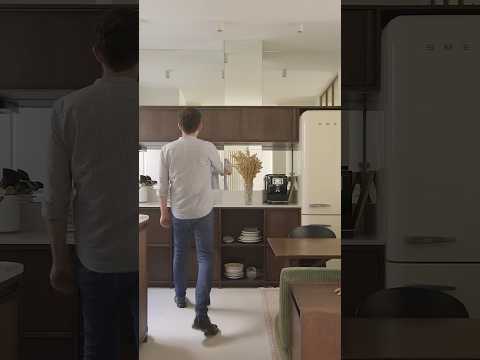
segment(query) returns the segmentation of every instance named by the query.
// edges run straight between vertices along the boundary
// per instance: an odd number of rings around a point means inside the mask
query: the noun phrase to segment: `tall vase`
[[[252,199],[253,195],[253,179],[249,180],[245,180],[245,188],[244,192],[245,204],[247,205],[251,205],[253,201]]]

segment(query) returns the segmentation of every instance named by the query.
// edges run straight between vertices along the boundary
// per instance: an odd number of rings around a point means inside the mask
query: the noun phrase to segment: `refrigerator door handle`
[[[331,205],[332,204],[322,203],[313,203],[309,205],[311,207],[316,208],[323,207],[321,208],[326,207],[330,207]]]
[[[452,243],[457,241],[456,237],[442,236],[408,236],[405,238],[405,242],[409,244],[416,245],[429,244],[448,243]]]
[[[405,285],[408,287],[425,288],[424,289],[440,291],[455,291],[456,289],[456,287],[455,286],[447,285],[443,285],[423,284],[411,284],[409,285]]]

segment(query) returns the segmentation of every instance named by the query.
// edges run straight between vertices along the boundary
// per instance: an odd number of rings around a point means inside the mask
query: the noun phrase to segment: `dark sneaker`
[[[217,325],[216,324],[212,324],[208,316],[202,317],[198,317],[197,315],[191,328],[202,331],[206,337],[214,336],[218,334],[220,331]]]
[[[186,298],[175,297],[174,300],[178,308],[186,308],[187,306],[187,302]]]

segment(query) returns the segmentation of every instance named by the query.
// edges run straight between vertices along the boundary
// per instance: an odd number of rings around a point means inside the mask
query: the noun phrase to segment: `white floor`
[[[212,289],[211,302],[209,313],[210,319],[220,327],[222,333],[212,338],[206,339],[202,333],[191,328],[194,317],[194,310],[192,305],[185,309],[178,309],[173,302],[174,289],[152,288],[149,292],[149,303],[148,308],[149,341],[141,346],[140,360],[268,360],[272,360],[271,348],[264,317],[264,301],[260,289]],[[194,303],[194,289],[189,289],[186,296]]]

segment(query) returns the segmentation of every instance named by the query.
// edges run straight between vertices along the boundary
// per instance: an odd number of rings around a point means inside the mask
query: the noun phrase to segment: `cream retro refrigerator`
[[[340,239],[341,235],[341,110],[331,110],[317,110],[307,111],[302,114],[300,120],[300,172],[299,176],[301,213],[301,225],[319,224],[328,226]]]
[[[480,45],[480,16],[439,16],[405,16],[396,18],[387,25],[383,35],[382,87],[385,115],[382,151],[382,163],[378,175],[378,210],[379,236],[386,241],[386,287],[415,285],[425,286],[443,291],[461,300],[473,318],[480,318],[480,289],[477,284],[480,277],[480,227],[479,215],[480,193],[480,169],[478,165],[480,124],[478,120]]]

